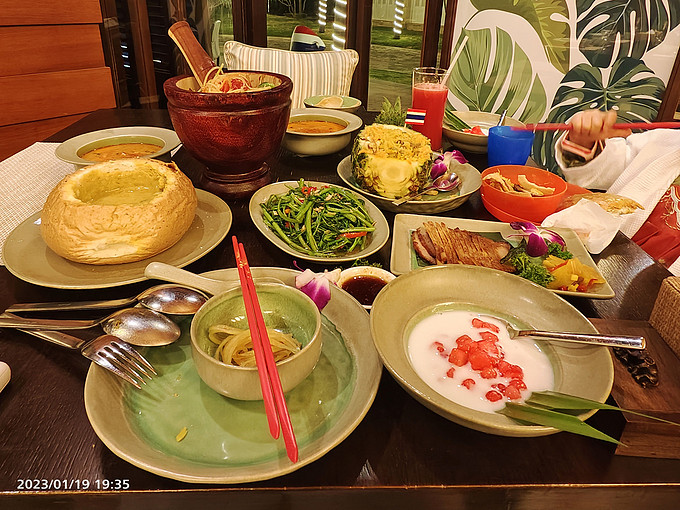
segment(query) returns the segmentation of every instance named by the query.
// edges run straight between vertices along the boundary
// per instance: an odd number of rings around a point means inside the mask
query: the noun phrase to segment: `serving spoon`
[[[124,307],[138,302],[149,309],[169,315],[193,315],[209,299],[204,293],[192,288],[171,284],[164,284],[151,287],[133,297],[118,299],[75,302],[18,303],[7,308],[6,312],[62,311],[81,310],[94,310]]]
[[[86,329],[100,325],[106,333],[113,335],[133,345],[142,346],[161,346],[170,344],[177,340],[181,334],[180,327],[167,317],[155,311],[141,307],[139,308],[129,308],[117,311],[103,318],[94,320],[42,319],[20,317],[5,313],[0,316],[0,327],[9,327],[42,331],[53,331]]]
[[[460,185],[460,180],[458,176],[454,171],[450,173],[446,173],[436,178],[431,185],[417,193],[400,198],[392,202],[393,205],[397,206],[420,196],[434,189],[444,192],[451,191]]]

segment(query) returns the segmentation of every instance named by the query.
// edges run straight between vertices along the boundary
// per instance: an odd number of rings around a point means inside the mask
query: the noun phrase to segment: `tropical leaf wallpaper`
[[[680,44],[680,0],[458,0],[455,27],[456,41],[452,54],[453,69],[448,84],[450,91],[448,108],[456,110],[479,110],[499,113],[507,109],[509,115],[526,123],[543,122],[565,122],[578,111],[593,108],[618,110],[620,117],[628,121],[651,121],[656,117]],[[554,157],[555,132],[537,132],[532,156],[542,167],[558,172]]]

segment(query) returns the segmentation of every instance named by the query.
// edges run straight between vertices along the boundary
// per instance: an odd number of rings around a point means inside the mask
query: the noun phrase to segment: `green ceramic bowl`
[[[553,293],[520,277],[492,269],[460,265],[444,265],[422,268],[398,277],[382,289],[375,299],[370,316],[371,332],[376,346],[385,366],[402,386],[415,398],[431,410],[460,425],[491,434],[524,437],[548,435],[559,431],[554,428],[520,423],[500,414],[483,412],[466,407],[444,397],[423,381],[412,366],[407,348],[410,333],[417,322],[430,315],[447,310],[463,310],[484,313],[505,319],[520,329],[532,328],[544,330],[585,333],[598,333],[593,325],[574,307]],[[613,382],[613,364],[608,348],[598,346],[536,341],[537,346],[546,354],[553,368],[555,391],[603,402],[608,398]],[[595,412],[590,411],[578,415],[584,420]]]
[[[242,329],[247,329],[248,325],[242,291],[237,287],[210,299],[193,318],[191,325],[191,338],[192,356],[199,375],[208,386],[222,395],[239,400],[262,400],[262,395],[257,368],[252,368],[226,364],[214,358],[215,345],[208,337],[208,327],[219,324],[225,324]],[[255,286],[266,326],[291,335],[302,344],[301,350],[294,355],[276,364],[284,392],[291,390],[305,379],[313,370],[320,356],[322,345],[320,312],[312,300],[296,288],[283,285],[262,283]]]
[[[301,156],[318,156],[332,154],[341,150],[349,144],[351,140],[352,133],[361,128],[363,124],[361,118],[353,114],[338,110],[317,108],[301,108],[291,110],[289,123],[300,121],[321,121],[332,122],[344,126],[341,130],[330,133],[303,133],[287,130],[282,142],[283,147],[292,152]]]

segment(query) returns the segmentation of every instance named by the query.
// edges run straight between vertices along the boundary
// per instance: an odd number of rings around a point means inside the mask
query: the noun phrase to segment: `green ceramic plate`
[[[196,189],[198,202],[194,221],[188,231],[175,245],[153,257],[136,262],[108,265],[95,265],[72,262],[54,253],[45,243],[40,234],[40,212],[34,214],[14,229],[8,237],[3,247],[3,259],[8,270],[18,278],[33,284],[49,287],[67,289],[90,289],[120,286],[145,280],[144,269],[151,261],[159,261],[179,267],[183,267],[197,260],[208,253],[222,241],[231,227],[232,215],[230,208],[222,199],[208,192]]]
[[[461,182],[460,188],[450,192],[441,192],[436,195],[423,195],[421,199],[408,201],[398,206],[392,204],[393,200],[370,192],[362,188],[356,181],[352,175],[351,156],[347,156],[338,164],[337,173],[348,187],[368,198],[380,208],[391,212],[433,214],[444,212],[457,208],[467,201],[469,197],[481,187],[481,174],[471,165],[460,166],[458,171]]]
[[[288,393],[286,397],[299,449],[299,460],[295,465],[288,460],[282,438],[275,440],[270,437],[262,402],[236,401],[219,395],[201,381],[192,361],[186,323],[183,338],[171,346],[147,349],[143,353],[161,374],[140,392],[93,363],[89,371],[85,385],[85,404],[88,417],[96,433],[112,452],[137,467],[168,478],[195,483],[241,483],[268,479],[291,472],[321,457],[347,437],[361,421],[370,407],[377,392],[382,366],[370,338],[368,314],[357,301],[339,289],[333,287],[331,300],[323,311],[322,332],[323,350],[316,368],[303,383]],[[253,275],[276,277],[291,285],[298,272],[286,269],[253,267]],[[209,272],[204,275],[214,278],[237,279],[236,269]],[[185,426],[187,430],[186,438],[178,442],[175,438]]]
[[[260,232],[272,243],[283,251],[298,258],[321,263],[337,263],[351,261],[368,256],[378,251],[387,241],[389,237],[389,224],[379,209],[371,201],[365,200],[366,208],[370,216],[375,223],[375,230],[371,235],[370,241],[364,249],[348,254],[331,257],[315,256],[296,251],[287,244],[270,229],[264,221],[260,204],[265,202],[271,195],[288,193],[289,187],[297,187],[297,181],[282,181],[265,186],[254,193],[249,203],[249,208],[251,219]],[[318,187],[329,186],[329,183],[310,181],[305,181],[305,185]],[[341,186],[333,185],[340,188]]]
[[[552,292],[521,278],[491,269],[459,265],[445,265],[422,268],[398,277],[383,288],[374,302],[370,317],[371,331],[376,347],[386,367],[400,384],[423,405],[454,422],[479,431],[506,436],[540,436],[558,432],[555,428],[521,424],[503,415],[474,410],[458,404],[439,394],[420,378],[412,367],[407,351],[409,335],[417,320],[443,310],[465,310],[484,313],[503,318],[519,327],[568,332],[597,333],[595,327],[574,307]],[[536,342],[552,363],[556,391],[603,402],[608,398],[613,382],[613,364],[608,348],[576,344]],[[592,411],[579,416],[584,419],[595,413]]]
[[[424,262],[417,257],[413,248],[411,240],[411,233],[418,228],[426,221],[444,222],[449,228],[458,228],[482,234],[497,240],[501,240],[502,236],[515,232],[508,223],[430,216],[400,214],[395,216],[390,268],[392,273],[400,275],[421,267],[426,267]],[[574,231],[568,229],[554,228],[565,240],[567,249],[584,264],[597,269],[596,265],[589,253]],[[587,292],[555,290],[550,289],[549,292],[576,297],[583,297],[593,299],[612,299],[616,294],[606,280],[604,283],[595,285]]]

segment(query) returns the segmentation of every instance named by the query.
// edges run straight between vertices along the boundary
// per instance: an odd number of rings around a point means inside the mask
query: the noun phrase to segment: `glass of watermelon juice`
[[[412,124],[413,129],[428,137],[433,150],[441,149],[443,119],[448,90],[443,80],[446,73],[445,69],[433,67],[418,67],[413,70],[412,91],[412,108],[425,111],[424,123],[420,124]]]

